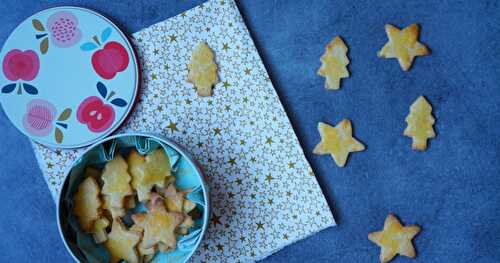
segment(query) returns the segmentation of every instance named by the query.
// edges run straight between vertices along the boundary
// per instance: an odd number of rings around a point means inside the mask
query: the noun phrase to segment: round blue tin
[[[135,149],[141,154],[146,154],[158,148],[163,148],[169,157],[173,174],[176,178],[175,184],[178,189],[192,189],[186,198],[194,202],[202,216],[195,220],[194,226],[190,228],[188,234],[177,238],[177,249],[170,252],[158,252],[151,262],[186,262],[192,255],[199,245],[208,226],[210,212],[208,188],[202,171],[196,161],[183,149],[175,143],[162,136],[142,133],[117,134],[101,140],[90,147],[67,169],[63,185],[57,201],[57,216],[59,231],[65,245],[75,260],[82,262],[107,262],[109,257],[104,247],[93,242],[92,236],[81,231],[78,221],[72,213],[73,203],[72,199],[79,185],[85,178],[85,168],[89,166],[96,168],[102,168],[108,160],[112,160],[116,153],[126,157],[130,151]]]

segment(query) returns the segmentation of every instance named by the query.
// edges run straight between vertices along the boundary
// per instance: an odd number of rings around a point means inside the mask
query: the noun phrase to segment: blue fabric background
[[[387,214],[394,211],[406,224],[419,223],[423,229],[414,242],[418,251],[417,262],[500,262],[500,11],[500,1],[351,1],[347,0],[329,1],[241,0],[238,4],[305,151],[339,224],[307,239],[290,246],[268,258],[264,262],[376,262],[380,249],[366,239],[369,232],[380,229]],[[10,124],[2,111],[0,115],[0,209],[0,262],[67,262],[71,260],[57,232],[54,203],[44,182],[27,139]],[[197,5],[203,1],[64,1],[9,0],[0,2],[0,43],[4,42],[9,33],[19,22],[35,12],[45,8],[63,4],[79,5],[94,9],[112,18],[128,32],[133,32]],[[353,154],[344,169],[337,168],[329,156],[312,156],[311,151],[318,141],[317,122],[322,121],[334,124],[344,118],[352,119],[355,136],[368,146],[365,152]],[[402,27],[415,22],[421,25],[421,41],[430,47],[433,55],[417,58],[410,72],[403,72],[395,60],[377,59],[376,52],[387,42],[383,24],[390,23]],[[326,91],[323,87],[324,80],[316,74],[320,57],[328,41],[339,33],[349,46],[351,78],[343,80],[341,91]],[[411,139],[402,135],[409,106],[419,95],[425,95],[434,106],[436,137],[426,152],[411,151]],[[411,262],[401,256],[394,262]]]

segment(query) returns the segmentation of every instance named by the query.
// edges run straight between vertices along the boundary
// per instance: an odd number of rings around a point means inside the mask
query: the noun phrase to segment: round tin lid
[[[89,145],[113,132],[125,119],[131,110],[136,97],[139,84],[139,72],[137,60],[132,46],[123,32],[109,20],[96,12],[83,8],[63,6],[44,10],[33,15],[22,22],[11,34],[6,41],[0,53],[2,68],[0,75],[0,101],[7,116],[18,129],[32,139],[47,146],[65,148],[73,148]]]

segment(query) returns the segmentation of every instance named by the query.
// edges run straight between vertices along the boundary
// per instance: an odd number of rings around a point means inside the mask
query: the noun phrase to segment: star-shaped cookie
[[[176,237],[174,231],[183,221],[184,217],[181,213],[167,212],[162,199],[161,198],[152,201],[151,210],[145,214],[134,215],[133,217],[134,223],[144,228],[144,232],[142,242],[142,246],[145,248],[149,248],[161,243],[170,248],[176,248]]]
[[[347,160],[349,153],[352,152],[362,151],[366,148],[362,143],[355,139],[352,135],[352,129],[350,120],[344,119],[334,127],[322,122],[318,123],[318,128],[321,138],[321,142],[314,148],[313,153],[318,154],[331,154],[335,162],[339,167],[343,167]]]
[[[384,58],[397,58],[400,65],[403,70],[406,71],[411,67],[413,61],[416,56],[422,56],[430,54],[430,52],[426,46],[419,42],[418,43],[419,28],[417,24],[412,24],[402,30],[401,30],[394,26],[389,24],[385,24],[385,29],[387,36],[389,40],[384,46],[378,53],[378,56]]]
[[[113,263],[118,262],[123,259],[130,263],[135,263],[139,262],[138,254],[135,247],[139,242],[141,238],[140,232],[130,231],[126,229],[126,228],[119,218],[113,220],[112,229],[104,245],[108,251],[110,255],[110,262]]]
[[[380,260],[382,263],[388,262],[394,258],[398,254],[413,258],[417,255],[411,241],[420,231],[420,227],[415,225],[403,227],[394,214],[389,214],[384,223],[384,229],[381,231],[373,232],[368,235],[368,239],[381,247]]]

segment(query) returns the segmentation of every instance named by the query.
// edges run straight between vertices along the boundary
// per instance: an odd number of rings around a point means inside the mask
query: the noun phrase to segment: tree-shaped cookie
[[[415,225],[409,226],[402,226],[398,219],[393,214],[389,214],[384,223],[384,227],[382,231],[373,232],[368,235],[368,239],[381,247],[380,260],[383,263],[388,262],[394,258],[398,254],[413,258],[417,255],[411,241],[414,237],[420,231],[420,227]]]
[[[87,176],[78,187],[77,191],[73,198],[74,204],[73,213],[78,219],[82,230],[87,233],[92,233],[94,229],[94,221],[100,218],[100,210],[101,202],[99,198],[100,188],[93,176]]]
[[[141,201],[149,200],[151,190],[154,186],[163,187],[165,182],[166,178],[171,176],[171,172],[170,161],[163,148],[159,148],[144,156],[140,155],[136,150],[132,150],[127,159],[130,173],[132,176],[132,186],[137,192],[138,200]]]
[[[349,71],[347,70],[347,66],[349,62],[347,55],[348,48],[340,37],[341,36],[337,36],[327,45],[325,49],[325,53],[320,58],[322,64],[319,70],[318,69],[318,74],[326,78],[325,83],[325,88],[330,89],[336,90],[340,88],[340,79],[349,77]]]
[[[193,51],[191,59],[188,65],[188,76],[187,81],[193,84],[196,88],[199,96],[211,96],[212,92],[212,88],[218,81],[217,69],[217,65],[214,59],[214,53],[206,43],[202,42],[197,45]]]
[[[318,154],[330,154],[333,158],[335,162],[339,167],[343,167],[347,160],[349,153],[352,152],[362,151],[366,148],[362,143],[355,139],[352,135],[352,130],[351,123],[348,119],[344,119],[334,127],[327,124],[321,122],[318,124],[318,128],[321,138],[321,142],[314,148],[313,153]]]
[[[134,218],[134,222],[139,225],[142,225],[144,229],[143,238],[143,245],[146,249],[161,243],[170,248],[176,249],[176,237],[174,231],[183,221],[184,217],[181,213],[167,212],[163,202],[159,199],[151,205],[151,210],[144,216]]]
[[[424,96],[420,96],[410,107],[410,112],[405,120],[408,125],[404,131],[404,136],[412,137],[413,141],[412,144],[412,148],[416,150],[425,150],[427,147],[427,139],[436,137],[433,127],[435,120],[432,114],[432,107],[429,103]]]
[[[113,208],[118,208],[123,209],[124,205],[124,198],[129,195],[134,194],[130,185],[131,177],[128,172],[128,165],[120,154],[116,154],[112,160],[106,163],[102,175],[103,185],[102,194],[107,198],[109,198],[109,206]]]
[[[120,262],[120,260],[125,260],[129,263],[138,263],[139,259],[138,254],[136,250],[136,246],[139,242],[141,238],[141,234],[137,232],[128,230],[126,228],[123,224],[119,218],[113,220],[112,229],[108,236],[108,238],[104,245],[107,249],[110,255],[110,262],[113,263]]]
[[[403,70],[406,71],[411,67],[413,61],[416,56],[422,56],[430,54],[430,53],[426,46],[419,42],[418,43],[419,28],[417,24],[412,24],[402,30],[401,30],[394,26],[389,24],[385,24],[385,29],[387,36],[389,40],[384,46],[378,53],[378,56],[384,58],[397,58],[400,65]]]

